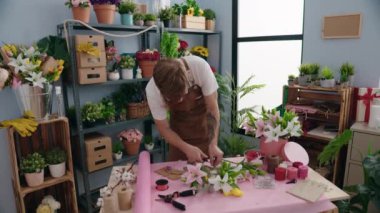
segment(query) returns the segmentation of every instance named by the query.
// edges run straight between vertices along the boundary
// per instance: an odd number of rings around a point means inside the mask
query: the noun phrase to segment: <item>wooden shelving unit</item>
[[[72,160],[69,127],[68,120],[65,118],[61,118],[39,122],[39,125],[36,131],[29,137],[22,137],[12,128],[8,129],[10,159],[12,164],[12,181],[16,202],[18,212],[34,212],[45,195],[52,195],[55,199],[61,203],[61,212],[78,212]],[[22,157],[23,157],[34,152],[45,152],[55,147],[59,147],[67,152],[66,173],[63,177],[57,178],[50,177],[47,167],[45,170],[45,176],[43,184],[35,187],[28,187],[23,176],[20,172],[19,167]]]
[[[341,133],[351,125],[350,116],[350,108],[352,104],[353,88],[342,88],[338,87],[332,88],[324,88],[315,86],[311,87],[304,87],[296,85],[297,86],[284,86],[284,105],[287,106],[289,105],[305,107],[312,107],[316,109],[316,113],[310,113],[298,112],[300,118],[305,121],[311,123],[314,127],[305,131],[303,136],[295,140],[305,147],[311,158],[311,166],[318,167],[317,159],[316,158],[325,145],[329,143],[336,135]],[[337,158],[334,165],[330,168],[331,175],[330,178],[335,184],[341,185],[343,180],[344,168],[340,165],[345,165],[344,162],[345,150]],[[335,111],[323,110],[319,108],[322,105],[326,105],[335,106]],[[333,133],[323,128],[328,125],[337,126],[337,131]]]

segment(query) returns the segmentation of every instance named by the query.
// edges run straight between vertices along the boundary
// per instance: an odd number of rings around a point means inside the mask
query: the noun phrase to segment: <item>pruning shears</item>
[[[155,200],[159,201],[162,200],[167,203],[171,203],[174,207],[180,210],[184,211],[186,210],[186,206],[183,204],[177,201],[175,201],[176,198],[181,197],[195,196],[196,195],[198,191],[196,190],[187,190],[185,191],[179,192],[177,191],[171,194],[165,195],[158,195],[159,197],[160,198]]]

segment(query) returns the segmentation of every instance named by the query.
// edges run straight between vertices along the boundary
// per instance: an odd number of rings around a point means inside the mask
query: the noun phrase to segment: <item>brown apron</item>
[[[169,107],[170,113],[170,125],[171,129],[179,135],[181,139],[187,143],[195,146],[199,148],[208,156],[208,149],[209,141],[208,137],[207,118],[207,110],[204,98],[202,92],[201,88],[195,84],[187,63],[184,59],[181,59],[185,65],[188,76],[190,87],[187,94],[184,96],[182,101],[178,103],[167,103]],[[170,146],[169,148],[168,161],[187,160],[186,154],[174,146]]]

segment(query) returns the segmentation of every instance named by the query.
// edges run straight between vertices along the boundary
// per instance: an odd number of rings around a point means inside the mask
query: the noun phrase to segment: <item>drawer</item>
[[[347,178],[345,185],[347,186],[354,185],[362,183],[364,183],[364,179],[363,168],[361,164],[351,163],[350,161],[348,168],[348,173],[346,178]]]
[[[351,160],[353,160],[361,163],[362,160],[361,155],[365,156],[367,155],[369,146],[371,146],[371,150],[373,151],[380,150],[380,136],[376,135],[360,133],[358,132],[354,132],[352,145],[350,150],[349,151],[351,155]]]
[[[107,167],[112,165],[113,163],[112,154],[104,153],[98,153],[95,155],[89,156],[87,157],[87,161],[88,171],[91,172]]]
[[[89,84],[102,83],[107,81],[106,67],[95,67],[93,68],[82,68],[78,69],[78,74],[79,84]]]

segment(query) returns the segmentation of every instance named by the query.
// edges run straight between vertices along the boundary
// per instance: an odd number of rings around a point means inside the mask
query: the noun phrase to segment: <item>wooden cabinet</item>
[[[317,157],[327,143],[328,143],[339,134],[349,127],[353,92],[352,88],[324,88],[320,87],[284,86],[284,98],[283,103],[287,110],[295,110],[297,113],[303,125],[304,134],[299,138],[291,138],[302,145],[308,152],[310,159],[310,166],[318,171],[323,171],[321,174],[335,183],[340,186],[343,184],[343,180],[345,155],[345,151],[336,159],[335,164],[321,169],[318,162]]]
[[[75,184],[74,180],[69,129],[68,122],[66,118],[45,121],[41,121],[36,131],[29,137],[22,137],[12,128],[8,129],[10,158],[12,165],[12,183],[16,200],[16,204],[18,212],[35,212],[38,206],[45,195],[52,195],[55,199],[61,203],[61,208],[58,212],[70,212],[74,213],[78,212],[77,206]],[[66,173],[64,176],[58,178],[54,178],[50,176],[47,168],[46,167],[44,182],[40,185],[33,187],[27,186],[23,176],[19,170],[21,159],[27,155],[36,152],[45,152],[52,149],[54,147],[59,147],[67,152]]]

